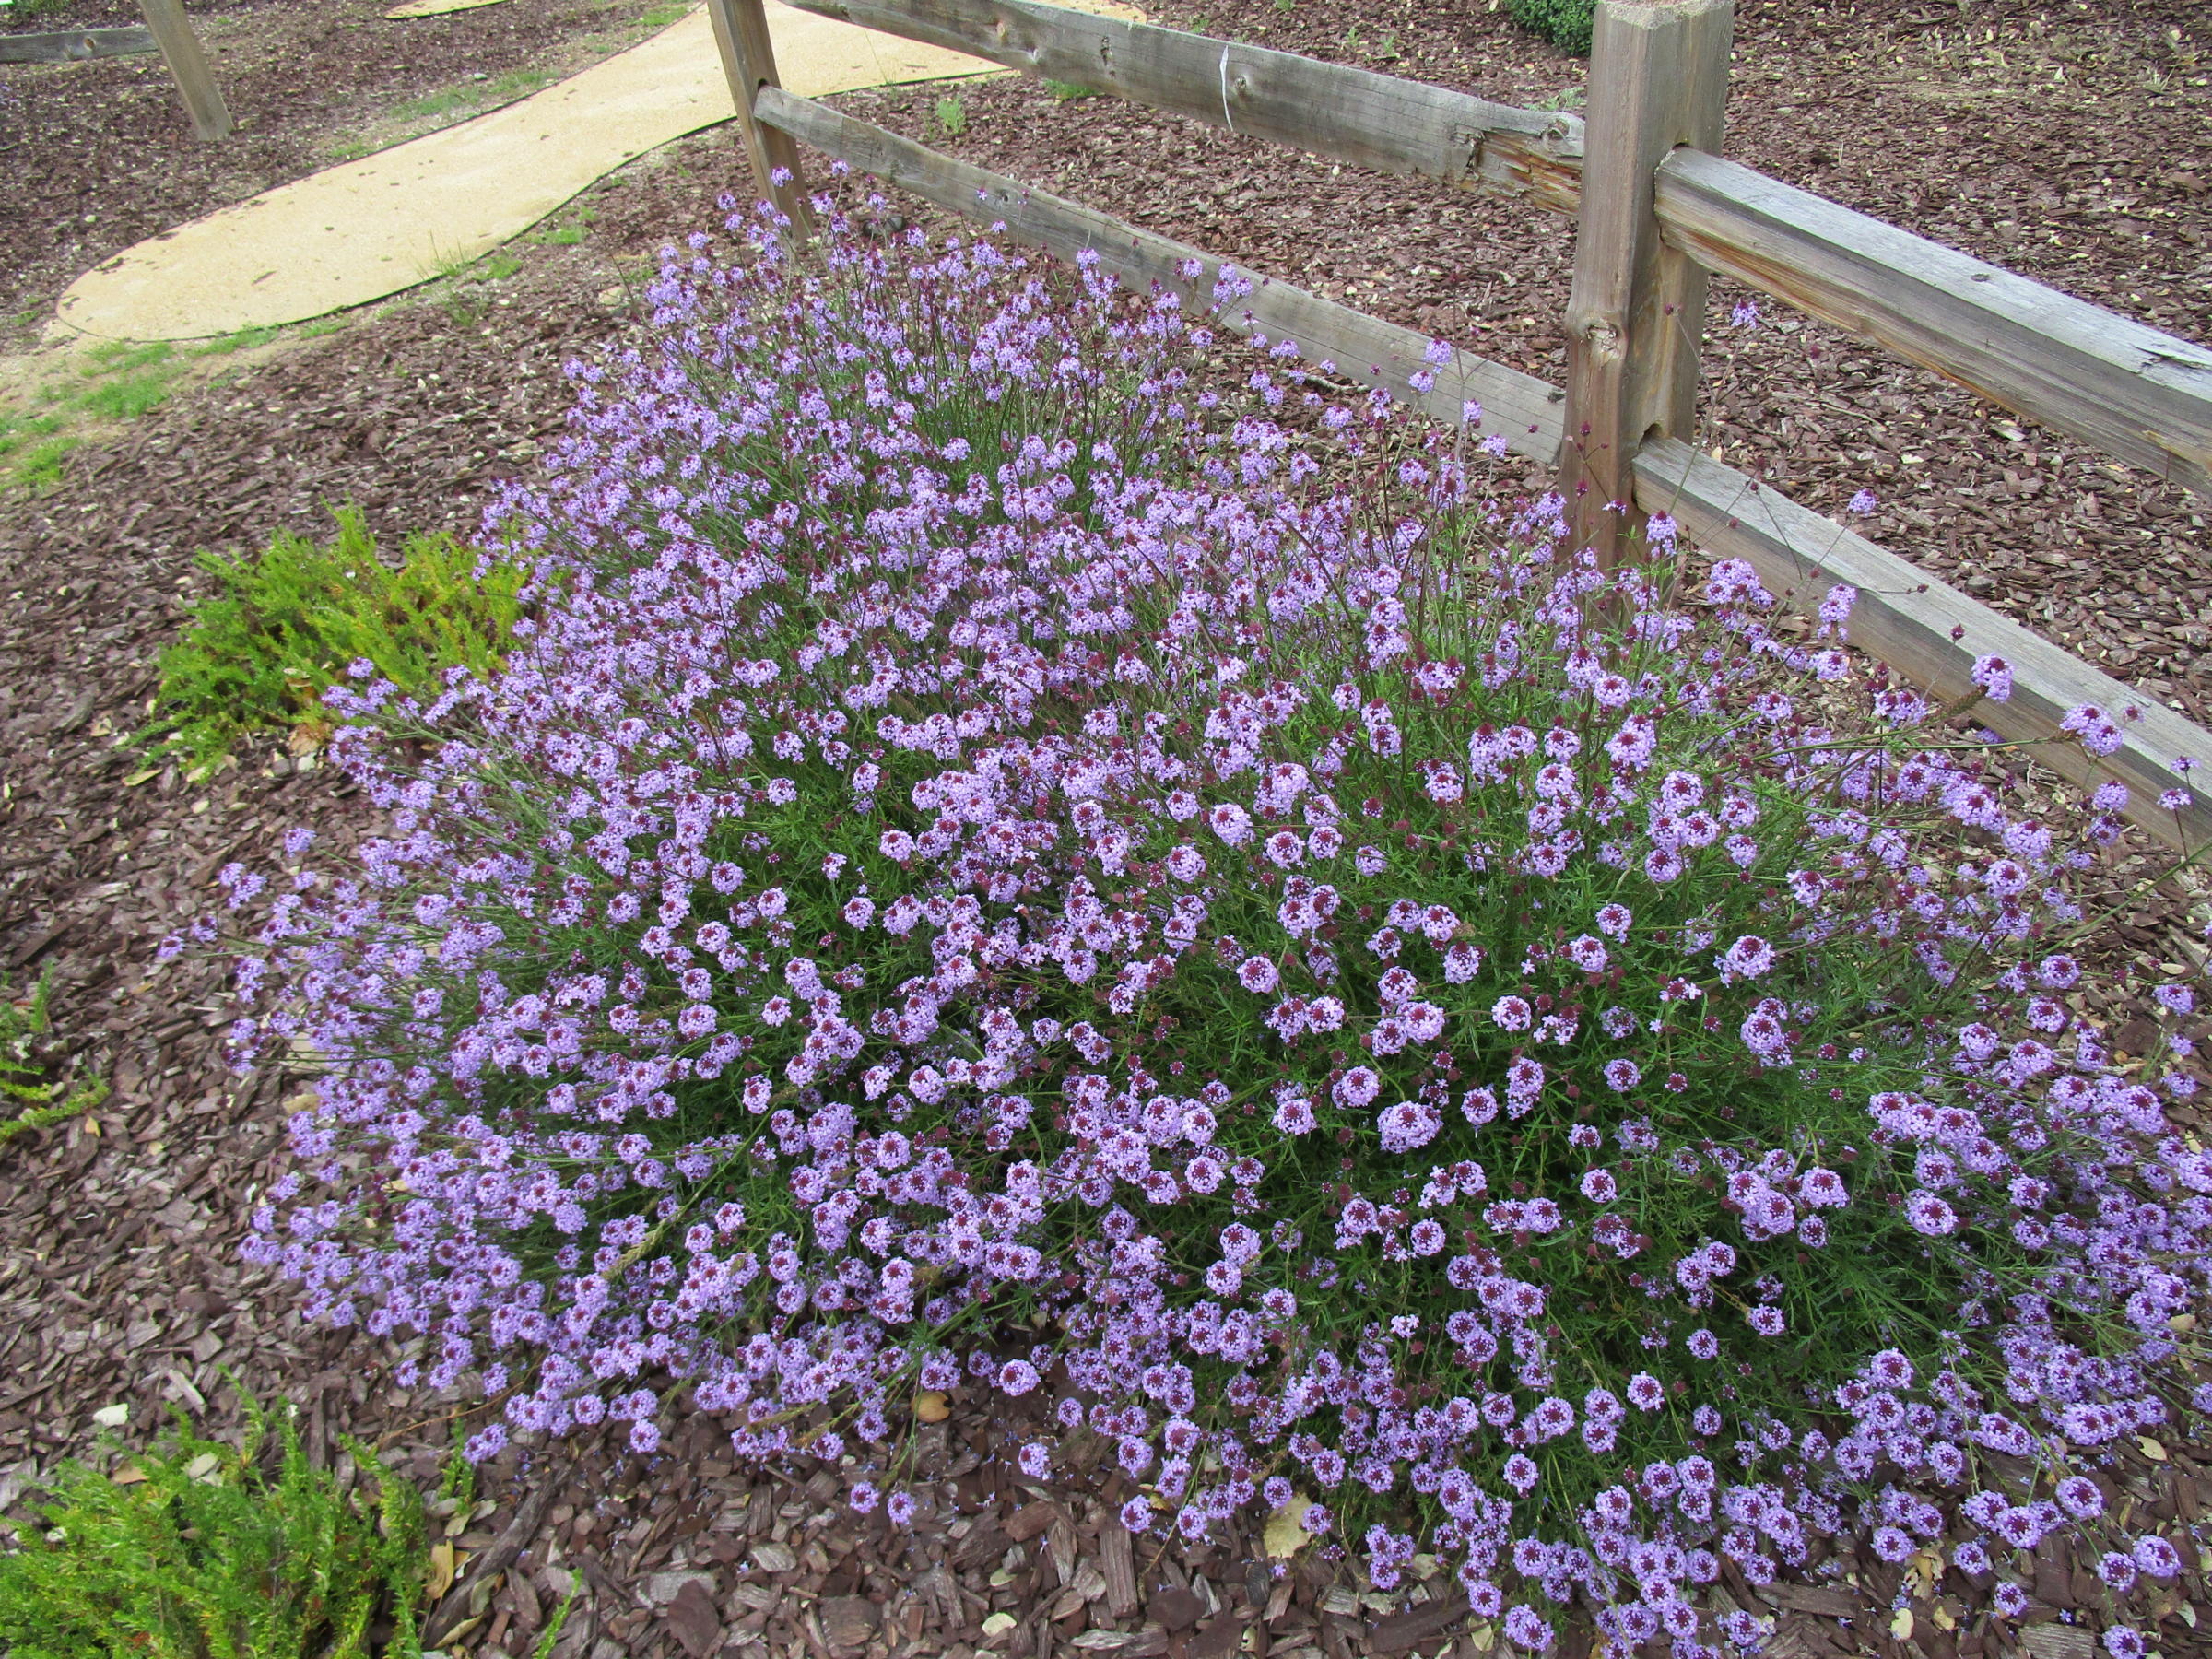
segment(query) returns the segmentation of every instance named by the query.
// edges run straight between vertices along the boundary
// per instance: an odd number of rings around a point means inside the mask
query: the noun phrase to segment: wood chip
[[[1465,1592],[1455,1591],[1450,1594],[1378,1618],[1369,1629],[1368,1645],[1372,1652],[1386,1653],[1404,1652],[1428,1642],[1455,1624],[1468,1611]]]
[[[689,1576],[667,1606],[666,1618],[669,1627],[691,1659],[707,1659],[722,1646],[723,1623],[704,1575]]]
[[[1105,1581],[1105,1600],[1109,1614],[1119,1620],[1133,1616],[1141,1605],[1135,1578],[1132,1537],[1116,1514],[1109,1513],[1101,1524],[1100,1535],[1101,1567]]]
[[[881,1621],[881,1611],[873,1601],[859,1595],[844,1595],[827,1599],[821,1603],[818,1609],[825,1636],[833,1649],[854,1650],[864,1648],[876,1632]]]

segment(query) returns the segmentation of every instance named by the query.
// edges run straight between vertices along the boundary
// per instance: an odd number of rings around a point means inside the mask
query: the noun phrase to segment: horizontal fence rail
[[[1267,141],[1383,173],[1430,177],[1572,213],[1580,173],[1582,122],[1576,117],[1494,103],[1471,95],[1287,53],[1021,0],[791,0],[799,9],[975,55],[1027,74],[1068,82]]]
[[[0,64],[71,62],[108,56],[149,53],[159,50],[153,33],[145,27],[132,26],[21,34],[0,34]]]
[[[1665,239],[1712,271],[1722,272],[1962,384],[1979,395],[2204,496],[2212,496],[2212,352],[1714,155],[1679,148],[1658,166],[1655,209]]]
[[[2036,762],[2078,784],[2115,778],[2130,786],[2133,817],[2160,840],[2194,848],[2212,844],[2212,797],[2202,781],[2212,772],[2212,734],[1879,546],[1677,440],[1663,440],[1644,445],[1633,458],[1637,505],[1643,512],[1668,512],[1688,538],[1716,556],[1743,558],[1774,595],[1800,610],[1812,610],[1834,582],[1850,583],[1859,594],[1848,624],[1851,644],[1889,664],[1921,688],[1947,700],[1976,690],[1970,671],[1984,654],[2002,658],[2015,673],[2009,700],[1976,703],[1971,716],[2010,742],[2030,745]],[[2071,708],[2096,705],[2124,729],[2124,745],[2110,757],[2093,758],[2058,726]],[[2161,792],[2182,786],[2191,800],[2178,814],[2153,805]],[[2172,762],[2187,757],[2206,770],[2177,775]]]
[[[1003,221],[1017,238],[1069,258],[1092,251],[1103,268],[1142,289],[1155,282],[1209,301],[1222,262],[1194,248],[968,163],[775,87],[763,87],[755,97],[757,119],[856,169],[983,224]],[[1294,340],[1309,363],[1327,360],[1350,380],[1380,385],[1438,418],[1457,420],[1467,399],[1483,405],[1483,427],[1504,436],[1510,451],[1549,463],[1559,450],[1562,394],[1547,382],[1471,353],[1461,352],[1435,372],[1435,387],[1425,395],[1411,389],[1410,377],[1422,370],[1429,336],[1377,319],[1270,277],[1247,272],[1253,291],[1223,311],[1221,321],[1241,332]],[[1194,279],[1181,274],[1194,260],[1201,273]]]
[[[1642,208],[1669,254],[1734,276],[1968,386],[1980,394],[2190,488],[2212,494],[2212,352],[1694,148],[1676,147],[1655,165]],[[1887,550],[1661,430],[1644,436],[1619,472],[1639,512],[1671,514],[1686,535],[1715,556],[1744,558],[1783,602],[1809,610],[1839,582],[1857,589],[1853,641],[1947,702],[1971,691],[1976,660],[1996,655],[2014,669],[2011,699],[1975,706],[1972,718],[2070,782],[2124,781],[2135,821],[2174,847],[2212,846],[2212,735]],[[1428,176],[1588,217],[1582,188],[1588,130],[1580,123],[1333,65],[1020,0],[795,0],[803,8],[982,57],[1378,171]],[[1069,258],[1091,252],[1103,268],[1139,288],[1156,283],[1206,301],[1224,263],[1200,250],[946,155],[775,87],[771,62],[732,81],[744,117],[965,217]],[[1475,353],[1455,352],[1427,393],[1413,389],[1427,337],[1247,270],[1253,288],[1219,319],[1239,332],[1296,341],[1308,361],[1330,361],[1350,382],[1382,386],[1436,418],[1459,423],[1467,399],[1515,453],[1555,465],[1566,459],[1567,393]],[[2089,703],[2119,723],[2124,743],[2112,756],[2092,758],[2060,725],[2068,711]],[[1665,26],[1668,6],[1602,0],[1641,28]],[[2178,812],[2156,804],[2175,788],[2186,798]]]

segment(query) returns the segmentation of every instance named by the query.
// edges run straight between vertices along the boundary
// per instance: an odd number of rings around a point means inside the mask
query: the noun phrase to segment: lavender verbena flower
[[[1391,1583],[1428,1547],[1519,1647],[1554,1641],[1540,1606],[1593,1606],[1609,1647],[1711,1652],[1698,1598],[1723,1572],[1764,1584],[1836,1536],[1900,1560],[1947,1540],[1962,1574],[1991,1572],[1990,1547],[2109,1549],[2093,1462],[2212,1400],[2178,1338],[2212,1286],[2212,1160],[2166,1115],[2190,1087],[2191,993],[2159,990],[2171,1075],[2121,1070],[2065,999],[2088,979],[2077,880],[2127,798],[2100,789],[2086,832],[2033,812],[1993,758],[1926,732],[1927,700],[1874,680],[1836,641],[1851,595],[1830,594],[1808,643],[1741,561],[1693,576],[1692,607],[1573,548],[1567,500],[1487,500],[1453,434],[1412,428],[1379,393],[1284,422],[1278,341],[1251,383],[1211,378],[1217,324],[1189,292],[1125,293],[1092,262],[1057,275],[995,243],[842,235],[821,247],[794,261],[772,216],[735,216],[752,258],[670,251],[637,344],[575,371],[571,429],[540,483],[506,489],[485,534],[538,562],[504,669],[418,706],[366,672],[333,693],[333,758],[384,821],[327,872],[227,870],[194,941],[241,924],[238,1058],[317,1057],[315,1097],[288,1120],[293,1164],[253,1204],[248,1257],[296,1285],[308,1316],[401,1342],[405,1386],[482,1390],[505,1414],[468,1443],[477,1458],[611,1423],[645,1453],[694,1406],[755,1465],[809,1455],[893,1468],[919,1394],[937,1392],[1028,1426],[984,1451],[1041,1481],[1084,1436],[1111,1447],[1130,1529],[1197,1542],[1283,1509]],[[2168,1539],[2106,1554],[2107,1583],[2179,1570]],[[850,1501],[911,1526],[918,1497],[858,1479]],[[2124,720],[2083,709],[2069,725],[2095,750]]]

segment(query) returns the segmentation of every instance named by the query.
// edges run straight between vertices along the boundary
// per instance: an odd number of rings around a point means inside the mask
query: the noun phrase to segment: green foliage
[[[59,484],[62,459],[82,441],[63,429],[65,418],[57,415],[18,416],[0,413],[0,479],[17,488],[39,492]]]
[[[334,1476],[307,1463],[289,1406],[277,1417],[276,1474],[263,1470],[269,1416],[248,1397],[246,1430],[239,1449],[196,1436],[180,1416],[176,1436],[132,1461],[137,1478],[123,1483],[74,1460],[56,1472],[41,1512],[45,1528],[22,1528],[16,1551],[0,1555],[0,1647],[14,1659],[347,1659],[369,1654],[371,1622],[389,1619],[394,1629],[385,1654],[420,1655],[414,1614],[423,1590],[425,1556],[421,1499],[357,1441],[345,1442],[377,1496],[339,1491]]]
[[[474,80],[400,103],[391,111],[392,119],[406,124],[440,121],[443,118],[513,101],[537,91],[559,77],[549,70],[524,69],[485,79]]]
[[[934,113],[935,123],[946,135],[957,137],[964,134],[969,124],[968,116],[963,100],[957,96],[940,99],[935,102]]]
[[[441,1473],[441,1480],[437,1496],[440,1500],[451,1500],[453,1512],[467,1512],[476,1502],[476,1466],[464,1454],[468,1433],[464,1422],[456,1421],[453,1425],[448,1456]]]
[[[1595,0],[1506,0],[1508,13],[1519,23],[1566,52],[1580,56],[1587,56],[1591,49]]]
[[[199,766],[213,765],[248,731],[289,725],[318,732],[332,724],[321,700],[324,691],[346,677],[349,665],[364,659],[409,694],[433,692],[443,670],[456,665],[482,675],[498,666],[518,610],[516,594],[525,574],[519,565],[485,558],[448,535],[417,535],[407,539],[398,569],[385,564],[357,508],[337,510],[338,538],[326,546],[283,532],[257,559],[235,561],[203,553],[199,565],[216,579],[216,590],[197,605],[181,641],[163,653],[158,717],[144,734]]]
[[[229,335],[207,341],[194,348],[194,355],[203,357],[227,355],[239,351],[258,348],[278,338],[278,330],[271,326],[252,326]]]
[[[533,1652],[532,1659],[549,1659],[559,1639],[573,1606],[577,1593],[572,1589],[554,1612]]]
[[[0,412],[0,484],[37,492],[53,488],[61,481],[63,458],[85,441],[72,427],[85,418],[124,421],[147,413],[167,399],[184,366],[169,342],[105,341],[88,349],[75,377],[41,385],[36,396],[42,408],[35,414]]]
[[[52,1029],[48,1007],[51,990],[51,976],[41,976],[23,1001],[11,999],[5,982],[0,982],[0,1101],[11,1115],[0,1116],[0,1147],[17,1136],[60,1123],[99,1105],[109,1094],[107,1083],[94,1076],[64,1095],[62,1082],[50,1081],[42,1050]]]
[[[1056,100],[1065,102],[1088,99],[1099,96],[1096,89],[1079,84],[1045,77],[1041,83],[1045,90]]]

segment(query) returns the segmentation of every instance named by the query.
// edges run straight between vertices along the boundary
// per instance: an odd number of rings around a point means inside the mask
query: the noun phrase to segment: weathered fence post
[[[707,0],[713,31],[735,102],[739,138],[756,178],[758,199],[771,201],[791,218],[794,237],[804,241],[810,225],[796,142],[784,133],[761,125],[753,110],[759,88],[781,85],[762,0]],[[789,182],[776,185],[772,177],[777,169],[789,170]]]
[[[1706,272],[1690,258],[1664,245],[1653,208],[1655,168],[1677,146],[1719,151],[1732,44],[1733,0],[1598,0],[1585,107],[1584,155],[1574,268],[1568,312],[1568,378],[1559,487],[1570,500],[1575,547],[1591,546],[1607,569],[1618,559],[1633,514],[1632,456],[1641,442],[1663,436],[1688,439],[1692,429],[1707,286]]]
[[[203,50],[182,9],[181,0],[139,0],[141,10],[159,50],[179,87],[197,136],[203,140],[218,140],[231,132],[234,124],[210,70]]]

